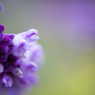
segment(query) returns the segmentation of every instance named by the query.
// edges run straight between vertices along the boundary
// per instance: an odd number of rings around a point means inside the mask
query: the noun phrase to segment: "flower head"
[[[23,89],[31,86],[31,84],[33,84],[37,82],[37,75],[35,73],[40,69],[38,68],[39,62],[36,60],[39,59],[41,56],[42,58],[44,53],[42,47],[42,46],[37,43],[36,40],[40,39],[39,38],[36,34],[37,34],[37,30],[33,29],[31,29],[25,32],[17,34],[3,34],[4,29],[5,29],[4,25],[0,24],[0,81],[0,86],[1,88],[0,89],[4,89],[2,91],[6,89],[7,94],[9,95],[13,95],[13,93],[16,93],[16,95],[19,95],[22,90]]]

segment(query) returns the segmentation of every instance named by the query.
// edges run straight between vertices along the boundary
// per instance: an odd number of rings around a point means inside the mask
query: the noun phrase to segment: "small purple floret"
[[[11,87],[13,85],[13,81],[11,77],[7,75],[4,75],[2,79],[2,83],[7,87]]]
[[[7,93],[13,90],[14,93],[16,93],[16,90],[10,89],[12,88],[19,89],[17,88],[22,89],[24,89],[31,86],[33,84],[37,82],[37,75],[35,74],[39,69],[39,64],[40,60],[38,63],[39,58],[43,57],[43,50],[41,46],[42,45],[40,45],[35,41],[39,39],[39,37],[37,35],[37,30],[33,29],[31,29],[25,32],[17,34],[18,35],[12,34],[3,34],[4,29],[5,29],[4,25],[0,24],[0,75],[1,83],[0,85],[4,87],[4,88],[8,88],[8,92]]]
[[[0,24],[0,32],[2,32],[6,29],[5,28],[3,24]]]

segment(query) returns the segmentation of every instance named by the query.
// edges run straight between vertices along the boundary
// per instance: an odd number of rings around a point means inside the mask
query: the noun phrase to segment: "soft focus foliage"
[[[7,31],[5,29],[5,32],[16,33],[16,34],[20,32],[28,29],[32,27],[38,30],[40,38],[39,42],[44,48],[46,56],[46,63],[43,68],[41,68],[39,73],[41,81],[39,85],[37,87],[33,87],[32,92],[30,89],[30,91],[27,95],[79,95],[95,95],[95,89],[94,91],[95,85],[95,42],[95,29],[94,31],[95,19],[94,17],[95,13],[95,2],[92,0],[74,0],[73,2],[68,0],[7,0],[1,0],[1,4],[3,2],[4,10],[0,16],[0,22],[6,25]]]

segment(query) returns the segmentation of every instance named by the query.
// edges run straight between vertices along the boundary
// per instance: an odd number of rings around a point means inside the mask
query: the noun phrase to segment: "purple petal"
[[[0,72],[1,74],[4,70],[4,68],[2,64],[0,62]]]
[[[32,62],[28,62],[30,63],[24,64],[21,66],[21,69],[25,70],[25,73],[32,72],[37,72],[39,69],[36,63]],[[24,72],[24,71],[23,70],[23,72]]]
[[[20,89],[20,88],[16,86],[12,86],[11,88],[7,88],[6,95],[22,95],[22,89]],[[23,90],[23,92],[24,92],[24,91]]]
[[[5,26],[2,24],[0,24],[0,32],[3,32],[5,30]]]
[[[0,53],[2,53],[7,54],[8,52],[8,46],[6,44],[2,43],[0,43]]]
[[[12,87],[13,83],[13,81],[11,77],[7,75],[4,75],[2,81],[3,85],[4,83],[6,87]]]
[[[1,52],[0,57],[0,62],[4,62],[7,61],[7,56],[8,58],[7,54],[2,54]]]

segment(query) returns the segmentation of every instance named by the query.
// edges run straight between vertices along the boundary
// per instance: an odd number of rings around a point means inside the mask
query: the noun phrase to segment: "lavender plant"
[[[38,31],[34,29],[31,29],[25,32],[24,32],[17,34],[4,34],[5,26],[2,24],[0,24],[0,95],[3,95],[6,91],[6,95],[21,95],[23,91],[27,88],[28,88],[33,84],[37,83],[37,77],[36,73],[39,69],[38,65],[39,65],[38,59],[39,61],[42,56],[43,58],[44,52],[41,45],[39,45],[36,41],[40,38],[37,35]]]

